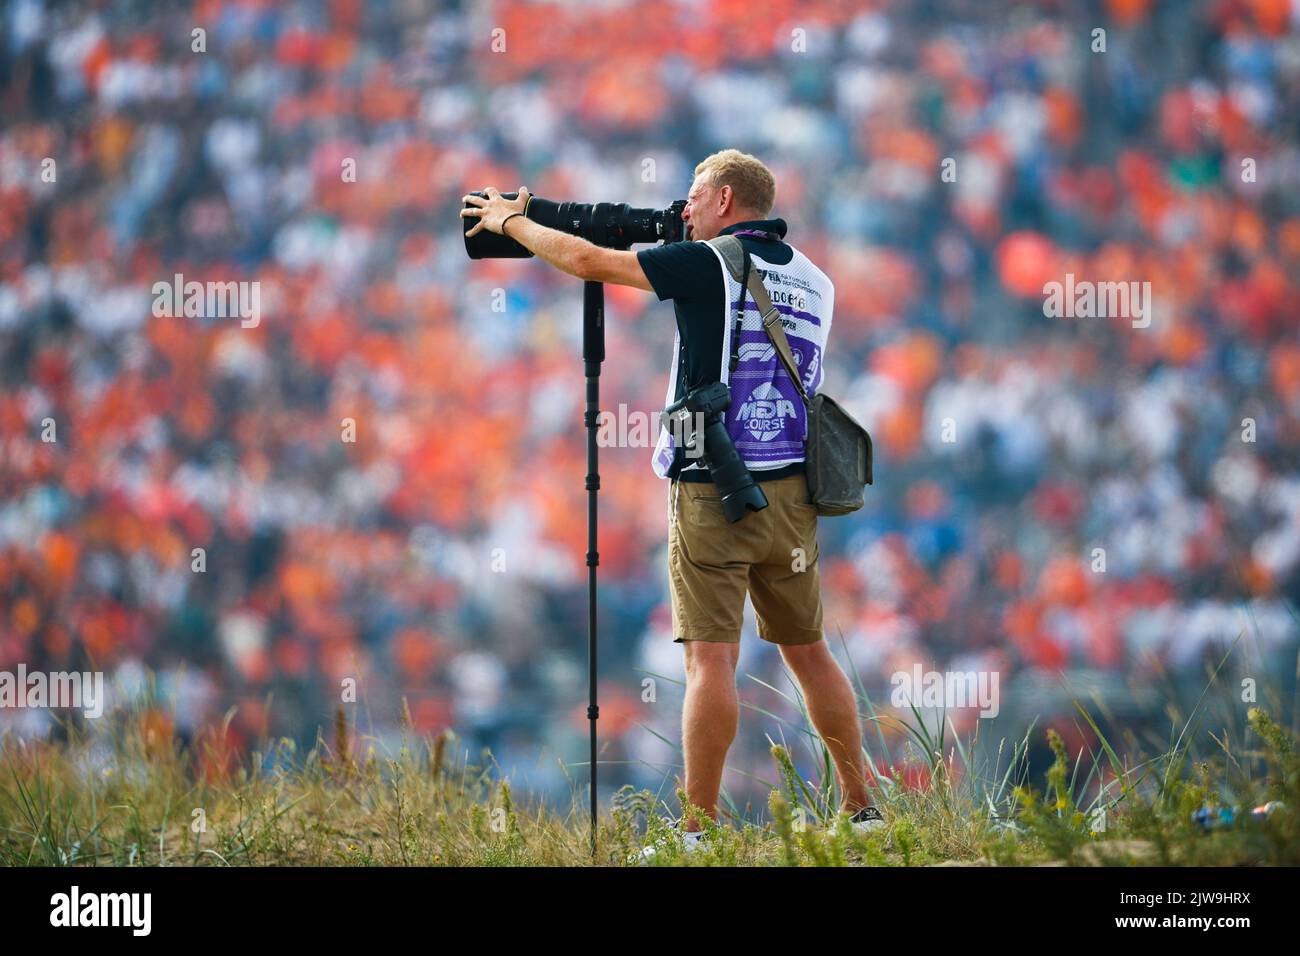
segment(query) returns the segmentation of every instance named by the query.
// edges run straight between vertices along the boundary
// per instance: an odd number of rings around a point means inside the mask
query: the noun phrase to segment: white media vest
[[[748,295],[741,327],[738,365],[733,375],[730,366],[735,313],[741,298],[740,282],[732,277],[719,251],[708,245],[719,262],[726,305],[719,380],[729,385],[732,403],[725,414],[725,425],[748,468],[754,472],[777,469],[803,460],[807,426],[806,408],[761,324],[756,304]],[[751,252],[751,261],[779,314],[809,398],[815,394],[823,379],[822,355],[833,317],[834,287],[828,276],[792,245],[793,257],[785,265],[772,264]],[[674,456],[673,435],[662,427],[651,461],[658,477],[666,477]],[[680,330],[674,336],[673,360],[664,407],[676,400]],[[687,459],[681,471],[705,470],[699,459]]]

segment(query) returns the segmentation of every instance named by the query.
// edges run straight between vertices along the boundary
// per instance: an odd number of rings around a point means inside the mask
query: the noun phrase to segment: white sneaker
[[[706,836],[704,831],[685,831],[679,830],[676,823],[673,827],[674,833],[668,837],[661,837],[652,844],[646,846],[637,854],[633,854],[628,861],[633,863],[649,861],[654,858],[660,850],[666,848],[671,840],[676,839],[680,844],[684,852],[693,853],[703,849],[705,844]]]
[[[850,822],[855,832],[863,834],[886,827],[887,825],[879,810],[872,806],[868,806],[857,811],[850,818]]]

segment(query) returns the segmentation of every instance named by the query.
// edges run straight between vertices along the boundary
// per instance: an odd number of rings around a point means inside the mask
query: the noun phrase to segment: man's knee
[[[683,641],[687,679],[698,676],[734,674],[739,656],[739,642]]]
[[[780,645],[780,651],[785,662],[796,674],[825,666],[828,661],[833,661],[825,639],[806,644]]]

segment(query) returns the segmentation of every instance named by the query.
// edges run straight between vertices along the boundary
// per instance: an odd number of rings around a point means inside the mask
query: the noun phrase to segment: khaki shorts
[[[768,508],[750,513],[734,524],[726,520],[716,484],[673,481],[669,495],[669,571],[674,641],[740,642],[746,591],[755,607],[759,638],[778,645],[803,645],[822,640],[823,611],[820,592],[816,508],[810,503],[806,476],[800,474],[759,483],[769,502]]]

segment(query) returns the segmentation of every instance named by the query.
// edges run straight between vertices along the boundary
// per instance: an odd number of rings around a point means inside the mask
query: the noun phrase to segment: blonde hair
[[[732,148],[728,148],[712,154],[699,163],[694,171],[696,177],[704,177],[705,181],[717,188],[729,185],[732,189],[736,207],[767,217],[774,205],[776,186],[773,174],[764,163],[754,156]]]

